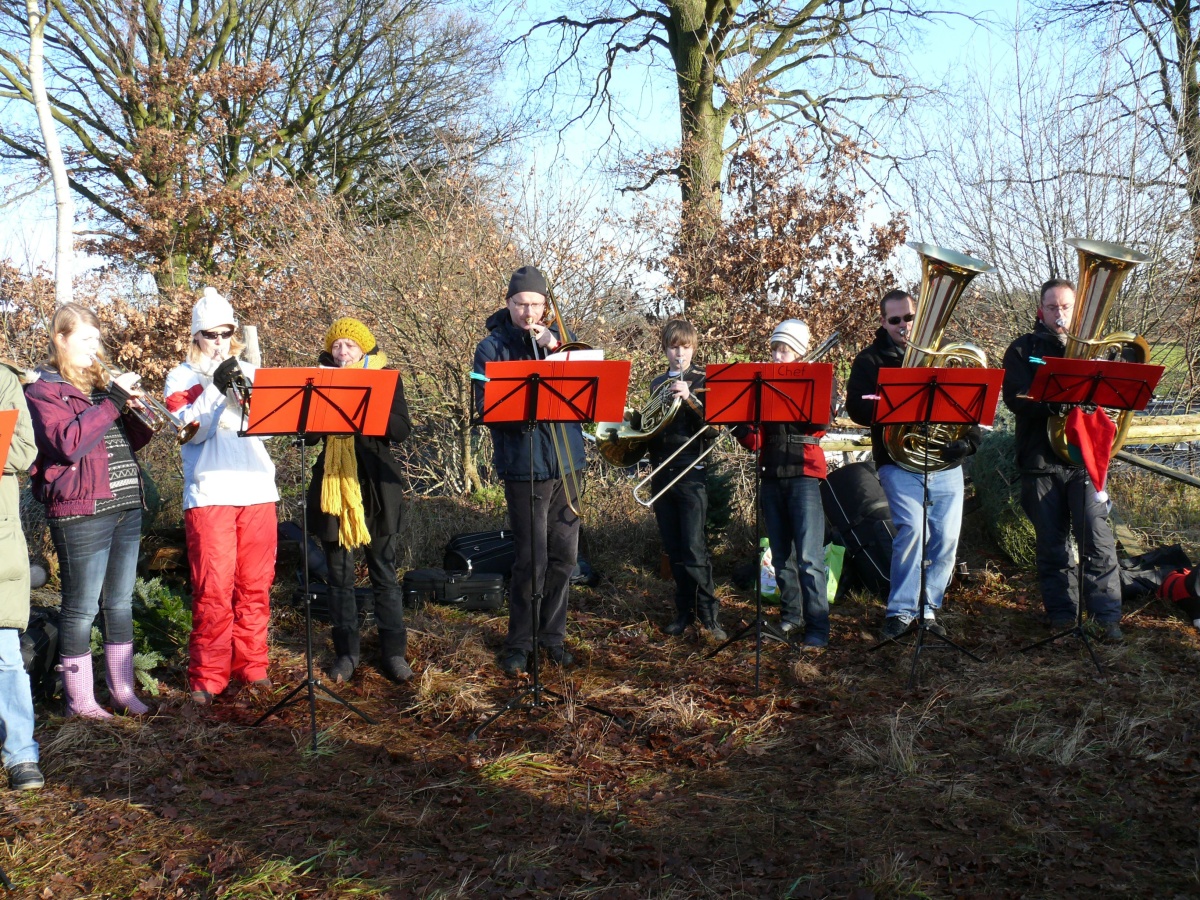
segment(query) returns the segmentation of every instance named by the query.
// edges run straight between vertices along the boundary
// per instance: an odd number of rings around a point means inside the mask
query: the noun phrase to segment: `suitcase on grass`
[[[427,602],[451,606],[468,611],[487,611],[499,609],[503,605],[504,597],[503,576],[496,574],[447,571],[439,568],[424,568],[410,571],[404,575],[403,588],[405,605],[415,607]]]
[[[843,466],[830,471],[820,487],[824,511],[837,537],[846,549],[846,560],[853,575],[871,592],[886,599],[890,590],[890,570],[893,539],[896,533],[886,497],[873,464],[862,462]]]
[[[515,559],[515,546],[512,530],[494,530],[457,535],[448,542],[443,559],[443,569],[449,572],[464,572],[472,574],[495,574],[509,578]]]

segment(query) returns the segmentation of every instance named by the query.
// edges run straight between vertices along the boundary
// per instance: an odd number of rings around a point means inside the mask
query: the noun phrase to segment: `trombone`
[[[633,495],[636,502],[645,507],[649,508],[687,474],[691,468],[697,465],[709,456],[717,446],[717,438],[725,429],[704,425],[669,456],[637,482],[633,490]],[[713,432],[713,441],[695,460],[692,465],[684,469],[666,485],[648,499],[643,499],[641,495],[645,487],[650,484],[655,475],[667,468],[671,462],[696,441],[710,432]],[[840,340],[840,331],[834,331],[816,348],[805,357],[803,363],[817,362],[831,351]]]
[[[166,406],[149,394],[143,392],[132,397],[136,404],[129,407],[129,411],[148,428],[157,433],[170,424],[176,431],[177,442],[181,445],[191,440],[199,429],[199,422],[183,423],[177,415],[168,410]],[[126,372],[106,362],[97,355],[94,359],[113,380]],[[139,375],[134,385],[140,389],[141,379]]]
[[[582,464],[579,469],[571,469],[566,463],[571,459],[568,435],[564,423],[547,423],[568,506],[573,514],[580,517],[580,511],[576,504],[583,493]],[[575,350],[592,349],[591,345],[584,342],[576,341],[570,342],[566,340],[569,335],[564,325],[552,292],[549,288],[546,296],[547,306],[558,332],[560,344],[555,353]],[[543,359],[548,355],[531,336],[535,359]]]

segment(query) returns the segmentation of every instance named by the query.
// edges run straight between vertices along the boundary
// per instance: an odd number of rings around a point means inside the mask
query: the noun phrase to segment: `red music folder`
[[[15,409],[0,410],[0,477],[2,477],[17,423],[19,411]]]
[[[1047,403],[1080,404],[1089,403],[1110,409],[1141,410],[1147,405],[1164,371],[1164,366],[1119,361],[1097,360],[1079,360],[1060,357],[1046,357],[1038,368],[1026,396]]]
[[[537,406],[533,417],[539,422],[576,422],[619,421],[623,418],[631,367],[630,360],[564,361],[503,361],[486,363],[484,374],[488,380],[484,385],[483,409],[479,413],[484,424],[519,423],[530,421],[531,376],[537,375]]]
[[[357,434],[368,436],[385,436],[399,373],[388,369],[343,369],[323,368],[261,368],[255,371],[247,427],[243,434],[260,436],[306,434],[312,435]]]
[[[833,366],[827,363],[735,363],[705,366],[705,396],[706,423],[731,425],[775,422],[828,424],[831,418],[831,397],[833,378]]]
[[[1005,370],[964,367],[931,368],[919,367],[907,368],[880,368],[878,375],[878,398],[876,402],[875,424],[955,424],[992,426]]]

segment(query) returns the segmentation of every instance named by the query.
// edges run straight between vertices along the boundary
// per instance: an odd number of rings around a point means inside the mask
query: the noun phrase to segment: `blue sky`
[[[674,82],[665,66],[647,67],[647,54],[627,59],[617,70],[612,89],[619,100],[615,132],[605,118],[606,110],[596,111],[562,131],[547,122],[539,137],[524,143],[520,164],[525,179],[540,189],[588,194],[595,207],[621,207],[630,201],[616,190],[622,181],[612,173],[618,158],[677,143],[679,130],[674,103]],[[1006,66],[1010,57],[1003,35],[993,34],[960,18],[946,17],[941,23],[927,26],[920,40],[911,47],[909,62],[920,82],[938,85],[946,75],[972,68],[980,71]],[[8,256],[23,266],[40,263],[49,264],[53,259],[54,212],[52,192],[47,184],[41,191],[5,208],[0,221],[0,257]],[[498,19],[497,27],[512,36],[522,33],[531,22],[560,13],[565,5],[544,0],[534,0]],[[527,74],[538,74],[548,66],[550,34],[546,32],[544,37],[533,42],[527,72],[516,71],[506,86],[509,99],[520,98]],[[945,4],[966,14],[985,15],[994,22],[1011,22],[1022,8],[1019,0],[1000,2]],[[562,85],[555,116],[562,118],[563,102],[572,90],[587,92],[589,83],[569,80]],[[675,187],[665,184],[661,197],[677,197]],[[15,115],[11,108],[0,108],[0,116]],[[881,200],[880,217],[884,217],[886,201]]]

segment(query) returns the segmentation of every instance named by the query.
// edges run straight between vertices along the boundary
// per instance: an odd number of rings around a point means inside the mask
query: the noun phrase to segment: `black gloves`
[[[239,371],[238,360],[234,357],[230,357],[221,363],[214,372],[213,379],[213,383],[222,394],[226,393],[232,385],[234,379]]]
[[[110,381],[107,390],[110,397],[121,413],[127,412],[128,404],[132,394],[124,389],[115,381]]]
[[[942,456],[946,462],[955,462],[974,452],[974,448],[968,440],[956,440],[947,444],[943,451]]]

